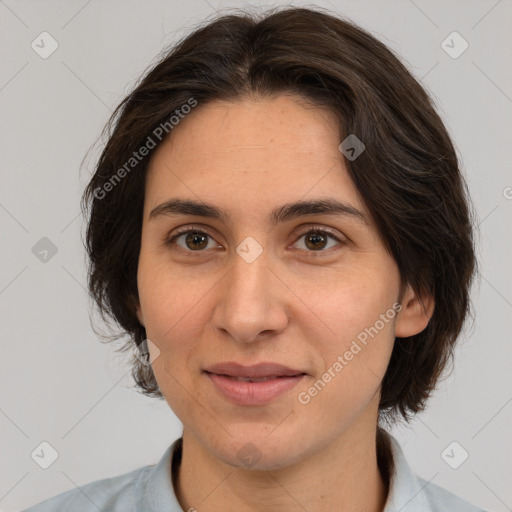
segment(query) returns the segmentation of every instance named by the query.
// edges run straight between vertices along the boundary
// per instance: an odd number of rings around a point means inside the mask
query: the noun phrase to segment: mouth
[[[252,366],[245,366],[230,362],[216,364],[204,371],[207,376],[221,396],[234,404],[248,406],[253,405],[265,405],[294,387],[308,374],[301,370],[274,363],[262,363]]]

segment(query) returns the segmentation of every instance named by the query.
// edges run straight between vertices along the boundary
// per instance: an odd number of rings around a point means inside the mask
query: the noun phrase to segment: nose
[[[249,262],[237,253],[233,254],[231,269],[227,273],[216,290],[217,294],[213,319],[213,326],[238,343],[248,344],[265,339],[283,331],[289,321],[286,305],[286,301],[290,293],[282,282],[269,267],[269,259],[265,250],[254,261]]]

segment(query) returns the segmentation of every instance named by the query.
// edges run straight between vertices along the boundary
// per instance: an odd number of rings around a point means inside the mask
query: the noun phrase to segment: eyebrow
[[[351,205],[331,198],[324,198],[322,199],[287,203],[275,209],[270,213],[269,218],[270,224],[275,225],[302,216],[323,214],[325,215],[344,216],[351,217],[364,223],[370,225],[368,218],[363,212]],[[148,216],[150,220],[162,216],[189,215],[217,219],[225,223],[229,223],[232,217],[224,210],[210,203],[200,202],[188,199],[173,198],[153,208]]]

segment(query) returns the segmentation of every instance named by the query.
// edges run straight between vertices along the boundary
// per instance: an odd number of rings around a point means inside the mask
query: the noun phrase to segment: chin
[[[307,441],[289,433],[280,432],[283,435],[263,433],[261,427],[255,426],[253,436],[247,426],[241,426],[242,431],[222,440],[213,440],[204,444],[214,456],[228,465],[240,469],[245,469],[257,471],[269,471],[281,469],[296,463],[307,457],[308,453],[313,447],[308,448]]]

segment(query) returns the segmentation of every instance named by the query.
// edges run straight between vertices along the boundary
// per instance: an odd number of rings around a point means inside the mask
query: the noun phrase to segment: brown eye
[[[305,242],[307,247],[314,250],[323,249],[327,242],[327,238],[324,234],[316,233],[318,232],[313,232],[306,235]]]
[[[166,240],[166,245],[176,245],[182,250],[190,252],[201,252],[208,247],[209,239],[213,244],[213,248],[217,245],[213,243],[213,239],[206,232],[195,229],[187,229],[189,230],[184,230]]]
[[[186,252],[191,256],[195,253],[199,254],[204,252],[208,249],[217,248],[219,247],[208,233],[199,229],[184,229],[165,240],[165,244],[171,246],[177,246],[179,250]],[[304,239],[303,245],[300,249],[310,253],[317,253],[330,252],[326,249],[330,249],[334,246],[343,246],[344,242],[337,237],[330,229],[324,228],[315,228],[305,231],[299,238],[299,240]],[[209,242],[211,242],[212,246],[208,246]]]
[[[299,239],[304,238],[304,245],[308,252],[328,252],[323,249],[329,249],[334,246],[332,245],[328,247],[329,241],[333,241],[339,243],[333,245],[343,245],[343,242],[330,231],[324,228],[318,228],[314,229],[311,229],[302,234]]]
[[[207,246],[208,242],[208,235],[200,232],[190,232],[185,235],[185,243],[187,247],[193,250],[199,250],[203,249]]]

